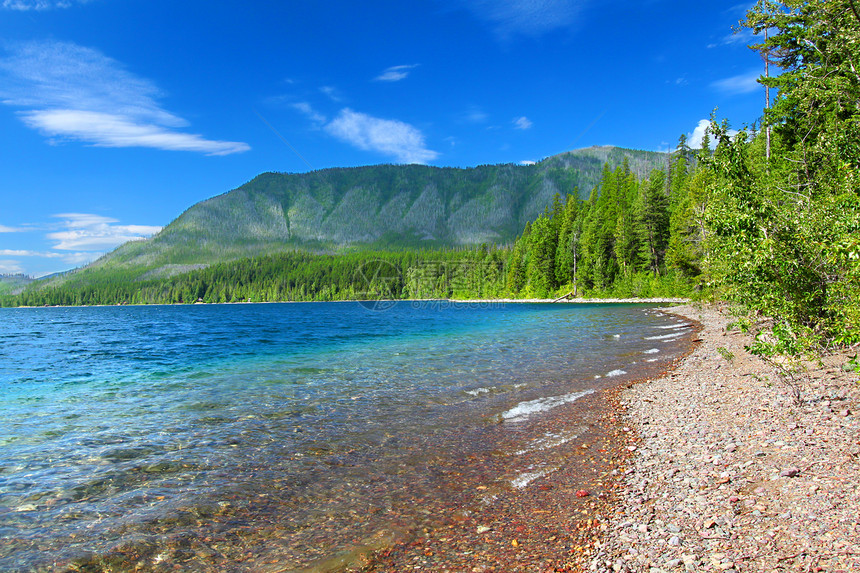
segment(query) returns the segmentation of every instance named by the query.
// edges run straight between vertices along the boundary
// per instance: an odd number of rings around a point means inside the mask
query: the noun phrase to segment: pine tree
[[[658,276],[663,263],[665,254],[668,244],[670,231],[669,212],[669,200],[665,193],[666,181],[665,172],[658,170],[654,170],[646,184],[642,186],[639,216],[642,235],[642,256],[651,272]]]

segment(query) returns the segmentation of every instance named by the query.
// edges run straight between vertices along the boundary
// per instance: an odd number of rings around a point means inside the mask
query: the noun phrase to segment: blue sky
[[[457,0],[268,2],[125,0],[0,0],[0,273],[24,273],[38,276],[83,265],[127,240],[151,235],[198,201],[229,191],[265,171],[300,172],[323,168],[388,163],[420,163],[455,166],[534,161],[575,148],[607,144],[650,150],[672,150],[683,132],[693,137],[714,108],[737,129],[758,120],[764,101],[763,88],[754,82],[762,67],[760,58],[746,47],[752,38],[731,32],[750,4],[656,0]]]

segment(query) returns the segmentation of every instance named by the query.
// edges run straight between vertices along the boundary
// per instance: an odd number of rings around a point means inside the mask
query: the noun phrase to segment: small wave
[[[495,389],[495,387],[487,388],[481,387],[483,388],[479,388],[471,390],[466,390],[465,393],[470,395],[473,396],[478,396],[482,394],[489,393],[494,389]]]
[[[594,393],[594,389],[590,389],[580,392],[572,393],[560,396],[548,397],[519,403],[518,405],[502,414],[502,418],[507,421],[518,422],[526,420],[533,414],[549,410],[556,407],[572,402],[586,395]]]
[[[616,369],[611,371],[606,374],[607,377],[614,377],[626,374],[627,372],[623,370],[619,369]]]
[[[652,359],[646,359],[646,362],[655,362],[659,359],[655,358],[650,358]]]
[[[657,326],[654,328],[661,329],[667,329],[678,330],[680,329],[689,327],[690,325],[686,323],[678,323],[680,324],[676,324],[661,326]]]
[[[642,352],[644,353],[642,354],[655,354],[660,352],[660,349],[654,348]]]
[[[580,434],[576,433],[567,435],[561,434],[546,433],[541,437],[534,440],[524,448],[515,452],[515,455],[523,455],[529,453],[547,450],[553,448],[563,445],[578,438]]]
[[[614,334],[611,336],[615,339],[620,339],[621,337],[621,335],[619,334]]]
[[[551,472],[548,470],[541,470],[543,471],[529,472],[524,472],[517,477],[511,480],[512,486],[518,489],[521,489],[527,486],[531,482],[544,476]]]
[[[643,339],[648,340],[663,340],[676,339],[681,335],[678,333],[674,333],[670,334],[657,336],[646,337]]]

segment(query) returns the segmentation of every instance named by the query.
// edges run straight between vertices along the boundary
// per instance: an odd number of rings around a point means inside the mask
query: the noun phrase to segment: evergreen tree
[[[664,171],[654,170],[646,184],[642,186],[639,215],[642,235],[642,257],[647,263],[647,267],[655,274],[659,274],[664,261],[665,252],[668,246],[670,232],[669,201],[665,191],[666,185],[666,177]]]

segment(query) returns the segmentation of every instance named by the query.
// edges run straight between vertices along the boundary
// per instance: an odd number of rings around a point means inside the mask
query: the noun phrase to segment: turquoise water
[[[252,553],[303,562],[324,554],[350,531],[371,531],[378,524],[369,516],[409,513],[409,499],[438,487],[432,468],[487,447],[490,432],[519,432],[535,418],[658,361],[668,361],[682,350],[680,320],[637,305],[595,305],[399,303],[380,312],[352,302],[299,304],[0,309],[0,570],[52,570],[109,554],[152,567],[167,559],[200,558],[195,539],[220,539],[216,553],[242,570],[235,557],[254,540]],[[242,543],[229,541],[238,527],[249,533]],[[504,472],[518,488],[516,467]]]

